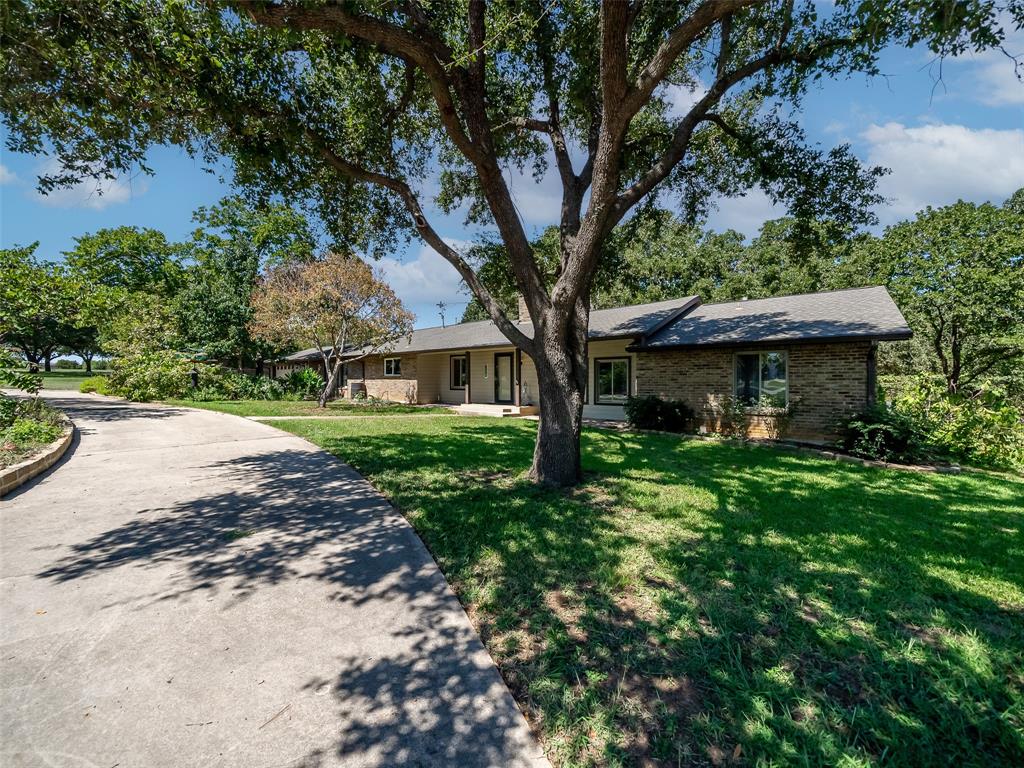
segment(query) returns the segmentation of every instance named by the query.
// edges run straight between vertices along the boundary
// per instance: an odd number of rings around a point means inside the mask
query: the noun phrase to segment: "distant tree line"
[[[305,217],[283,205],[253,206],[239,197],[230,197],[211,207],[198,209],[192,218],[197,227],[188,241],[173,243],[157,230],[128,227],[107,228],[75,239],[75,246],[53,262],[37,256],[38,244],[0,250],[0,342],[20,352],[31,369],[50,370],[55,356],[69,354],[80,356],[88,372],[96,354],[120,355],[141,346],[179,350],[240,369],[259,367],[282,350],[250,334],[251,297],[262,271],[276,265],[312,260],[318,243]]]

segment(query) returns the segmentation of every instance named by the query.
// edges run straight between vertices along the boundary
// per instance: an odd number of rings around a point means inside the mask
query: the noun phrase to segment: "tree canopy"
[[[312,346],[319,351],[327,377],[319,403],[324,406],[337,387],[344,364],[360,360],[371,354],[386,352],[404,335],[411,333],[413,318],[389,286],[380,279],[366,262],[355,256],[332,253],[322,259],[305,263],[282,264],[272,268],[253,294],[251,329],[253,335],[281,345],[296,344]]]
[[[54,153],[62,170],[40,181],[44,191],[87,175],[104,177],[145,166],[146,151],[155,144],[176,144],[210,159],[224,154],[233,160],[236,179],[251,195],[268,199],[275,194],[315,210],[339,243],[371,253],[391,248],[404,235],[417,234],[451,263],[504,334],[536,362],[543,415],[532,477],[562,485],[579,479],[579,430],[587,375],[586,330],[592,289],[614,227],[670,193],[691,219],[717,195],[735,195],[756,184],[803,222],[816,218],[851,226],[869,220],[879,169],[861,167],[848,148],[809,146],[794,115],[807,88],[822,79],[854,72],[876,73],[878,55],[887,45],[922,45],[941,56],[998,47],[1007,35],[1002,24],[1024,18],[1020,0],[843,1],[827,6],[808,0],[712,0],[672,3],[622,2],[457,1],[380,3],[234,2],[139,0],[24,0],[12,4],[4,20],[5,81],[0,100],[11,150]],[[511,322],[464,255],[443,240],[425,214],[422,195],[432,188],[442,210],[460,210],[499,237],[535,328],[529,337]],[[549,287],[516,209],[505,171],[512,166],[544,173],[550,164],[561,183],[558,266]]]

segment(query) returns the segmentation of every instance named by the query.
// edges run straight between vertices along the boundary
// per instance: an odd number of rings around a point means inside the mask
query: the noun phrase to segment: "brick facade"
[[[362,383],[368,396],[396,402],[418,403],[417,368],[417,354],[394,355],[401,359],[401,375],[397,377],[384,377],[384,356],[376,355],[365,358],[362,362],[363,367],[362,376],[358,370],[350,370],[349,381],[355,384]]]
[[[771,351],[786,351],[789,400],[792,414],[787,436],[806,438],[823,438],[834,434],[836,422],[843,416],[862,410],[867,405],[869,342],[784,345],[772,346]],[[722,409],[733,393],[735,358],[736,353],[760,351],[756,348],[711,348],[638,353],[636,374],[638,394],[685,400],[695,410],[707,430],[719,429]],[[753,413],[749,419],[752,436],[771,436],[769,419]]]

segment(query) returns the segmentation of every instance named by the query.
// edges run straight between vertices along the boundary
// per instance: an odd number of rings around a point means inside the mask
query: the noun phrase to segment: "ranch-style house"
[[[703,304],[698,296],[592,311],[589,329],[589,378],[584,418],[624,420],[624,404],[630,396],[652,395],[683,400],[696,411],[701,431],[717,430],[727,409],[735,413],[737,403],[746,410],[752,435],[772,436],[771,421],[781,413],[787,414],[788,436],[821,440],[831,435],[840,417],[861,410],[874,401],[876,389],[876,355],[879,342],[910,339],[908,324],[884,287],[869,287],[762,299]],[[534,414],[539,410],[536,371],[529,357],[513,347],[490,320],[416,330],[384,354],[375,354],[345,365],[341,391],[344,397],[370,396],[399,402],[451,404],[464,411],[512,416]],[[272,368],[273,376],[284,376],[298,367],[322,367],[319,350],[310,348],[279,360]],[[519,305],[519,327],[529,335],[532,329],[523,301]]]

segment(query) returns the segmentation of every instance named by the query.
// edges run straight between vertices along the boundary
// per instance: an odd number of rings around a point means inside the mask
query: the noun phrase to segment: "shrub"
[[[84,366],[80,362],[64,358],[60,358],[55,361],[53,367],[58,370],[75,370],[80,369]]]
[[[723,435],[744,440],[749,436],[750,426],[746,407],[739,399],[732,397],[726,397],[719,408],[719,429]]]
[[[146,350],[134,352],[117,358],[114,362],[108,384],[108,391],[131,400],[144,402],[148,401],[182,397],[187,394],[191,386],[190,375],[192,364],[179,353],[171,350]]]
[[[284,382],[287,393],[292,395],[299,399],[312,399],[318,396],[324,386],[324,380],[314,368],[302,368],[291,372]]]
[[[95,393],[103,395],[109,394],[109,384],[107,376],[92,376],[82,381],[79,388],[80,392],[85,393]]]
[[[927,450],[923,436],[917,424],[906,415],[880,405],[845,419],[840,425],[838,446],[850,454],[869,459],[901,463],[915,463],[929,460],[933,457]]]
[[[667,400],[651,395],[646,396],[631,397],[626,401],[625,410],[627,420],[633,428],[660,430],[674,432],[685,432],[693,430],[695,419],[695,412],[688,404],[681,400]]]
[[[28,418],[18,418],[0,434],[0,443],[13,443],[18,447],[35,444],[45,444],[54,441],[61,435],[62,427],[58,424],[43,422]]]
[[[841,427],[840,446],[851,453],[866,458],[898,462],[920,462],[938,459],[958,461],[972,465],[1014,469],[1024,468],[1024,426],[1020,412],[1010,404],[1002,392],[987,385],[969,394],[949,394],[939,382],[920,377],[915,383],[906,385],[891,402],[848,419]]]
[[[1021,413],[1010,402],[1003,391],[989,385],[983,385],[973,392],[948,394],[940,382],[923,378],[915,387],[910,387],[894,400],[892,407],[916,423],[925,441],[933,452],[967,463],[983,466],[1002,468],[1024,468],[1024,424]]]
[[[17,401],[0,393],[0,430],[5,429],[12,425],[16,417]]]

